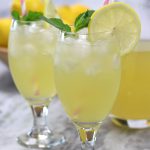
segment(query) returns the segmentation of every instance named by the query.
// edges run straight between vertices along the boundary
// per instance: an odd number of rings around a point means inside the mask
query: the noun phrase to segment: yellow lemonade
[[[150,119],[150,108],[149,110],[150,102],[150,52],[150,41],[141,41],[138,46],[136,50],[124,56],[123,55],[122,64],[122,70],[121,85],[118,97],[112,111],[112,114],[121,119],[125,120],[130,119],[134,120],[138,119],[142,120],[143,119]]]
[[[38,104],[49,103],[50,97],[52,97],[56,94],[55,83],[54,85],[53,63],[53,57],[54,49],[56,41],[56,36],[52,30],[33,27],[36,25],[31,26],[25,25],[26,26],[21,26],[16,29],[17,30],[11,31],[9,42],[9,61],[11,72],[17,87],[23,96],[28,100],[30,104]]]
[[[67,113],[74,122],[89,122],[93,123],[102,121],[110,111],[114,103],[117,93],[119,87],[120,75],[120,59],[119,54],[115,54],[117,52],[112,50],[116,48],[115,44],[110,46],[110,42],[100,42],[95,45],[91,45],[81,40],[79,44],[75,39],[69,39],[58,43],[56,51],[55,60],[55,72],[56,84],[57,90],[63,105]]]

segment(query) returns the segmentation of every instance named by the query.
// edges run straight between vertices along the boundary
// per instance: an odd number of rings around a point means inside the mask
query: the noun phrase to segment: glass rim
[[[61,43],[62,42],[66,44],[67,45],[71,46],[71,44],[73,44],[74,42],[74,44],[79,40],[81,42],[82,46],[85,45],[95,46],[99,46],[103,44],[104,42],[108,42],[110,43],[112,41],[116,43],[118,41],[116,37],[116,35],[115,37],[112,33],[108,32],[110,33],[106,32],[100,32],[88,34],[89,33],[84,34],[76,33],[61,31],[61,33],[60,33],[58,38],[57,41]],[[96,39],[91,39],[93,38],[89,36],[91,35],[92,36],[98,36],[96,35],[100,36]],[[105,33],[108,33],[106,36]],[[71,43],[70,40],[72,41]],[[66,34],[67,32],[67,36]],[[74,39],[72,40],[70,39]]]
[[[109,35],[109,37],[112,36],[112,32],[109,31],[99,32],[90,33],[86,32],[87,33],[73,32],[61,31],[62,30],[58,29],[59,30],[62,36],[63,33],[64,35],[67,34],[69,36],[78,36],[80,38],[85,38],[89,36],[90,35],[100,35],[105,34],[107,38]],[[26,25],[28,23],[32,23],[30,24],[34,23],[43,22],[48,23],[43,20],[28,21],[23,20],[19,20],[13,19],[12,21],[14,24],[14,22],[18,23],[22,23],[22,25]],[[49,26],[52,26],[52,27],[57,29],[57,28],[53,26],[51,25]],[[71,27],[73,27],[73,25],[68,25]]]
[[[11,23],[10,33],[11,32],[18,30],[18,28],[22,28],[26,27],[24,28],[28,29],[32,26],[41,27],[39,28],[34,28],[34,31],[28,33],[32,33],[33,34],[39,32],[37,33],[42,32],[49,32],[49,30],[52,34],[52,32],[56,34],[58,36],[59,36],[58,33],[60,33],[55,31],[58,31],[54,29],[56,29],[55,27],[50,25],[46,26],[45,25],[46,22],[42,20],[32,21],[17,20],[13,19]],[[30,29],[29,31],[31,31]]]
[[[89,32],[84,33],[76,32],[72,32],[60,31],[61,35],[75,36],[82,37],[80,38],[84,37],[82,38],[87,37],[90,35],[104,35],[103,39],[104,38],[108,37],[106,38],[110,37],[114,37],[113,36],[112,32],[108,31],[101,32],[87,33]]]
[[[69,37],[77,37],[79,40],[79,38],[84,39],[90,38],[90,36],[98,36],[102,37],[98,39],[105,39],[105,40],[112,37],[113,38],[114,37],[113,32],[109,31],[100,32],[88,33],[88,30],[86,33],[78,32],[72,32],[60,31],[60,36]]]
[[[30,23],[41,22],[45,22],[43,20],[39,20],[31,21],[20,20],[12,19],[12,22],[16,22],[25,23]]]
[[[117,40],[115,36],[114,36],[112,32],[109,31],[103,32],[87,33],[73,32],[71,32],[61,31],[59,35],[60,36],[59,41],[67,39],[66,40],[68,39],[66,38],[72,38],[77,40],[78,39],[85,41],[89,42],[88,43],[88,44],[92,45],[96,45],[95,44],[97,45],[100,41],[108,41],[112,39],[113,39]],[[96,39],[92,37],[97,37]]]

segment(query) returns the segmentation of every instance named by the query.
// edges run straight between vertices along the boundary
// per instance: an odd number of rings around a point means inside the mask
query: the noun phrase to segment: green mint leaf
[[[12,19],[19,20],[20,20],[20,16],[19,12],[14,10],[14,11],[11,12],[12,17],[14,18]]]
[[[54,26],[62,31],[69,32],[71,32],[71,29],[69,25],[65,24],[64,24],[62,20],[58,18],[47,18],[44,16],[42,16],[41,19]]]
[[[20,15],[18,11],[12,11],[11,16],[12,14],[12,17],[16,20],[29,21],[36,21],[41,19],[41,15],[42,16],[44,15],[40,12],[36,12],[30,11],[25,15],[23,17],[21,16]]]
[[[36,21],[41,20],[45,21],[50,24],[59,29],[62,31],[69,32],[71,32],[71,29],[69,25],[65,24],[64,24],[62,20],[57,18],[48,18],[44,16],[43,15],[41,12],[36,12],[30,11],[25,15],[21,17],[20,16],[18,12],[17,11],[13,11],[12,14],[13,18],[17,20],[28,21]]]
[[[22,20],[25,21],[35,21],[40,20],[43,15],[44,14],[40,12],[36,12],[30,11],[24,16],[23,16]]]
[[[87,10],[87,11],[79,15],[76,19],[74,25],[75,29],[75,33],[76,32],[88,26],[89,23],[91,19],[92,14],[96,11],[92,10]]]

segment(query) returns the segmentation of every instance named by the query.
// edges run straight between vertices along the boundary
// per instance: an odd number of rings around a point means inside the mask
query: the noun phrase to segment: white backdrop
[[[75,2],[87,4],[89,6],[97,8],[98,7],[101,5],[102,0],[55,0],[53,1],[57,4],[67,3],[65,4],[70,3],[75,3]],[[0,12],[5,10],[9,8],[12,0],[0,0]]]
[[[6,14],[10,7],[11,1],[12,0],[0,0],[0,16],[2,14]]]
[[[55,5],[70,4],[77,3],[81,3],[93,9],[96,9],[100,7],[102,3],[103,0],[53,0],[55,4]],[[4,16],[2,17],[4,17],[8,16],[8,12],[9,12],[12,1],[13,0],[0,0],[0,17]]]

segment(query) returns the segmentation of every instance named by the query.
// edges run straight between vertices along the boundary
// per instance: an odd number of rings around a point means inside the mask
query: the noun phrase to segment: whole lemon
[[[64,5],[59,7],[58,7],[57,11],[59,16],[60,16],[60,17],[64,22],[65,23],[71,25],[73,25],[74,19],[74,15],[72,11],[70,6],[66,5]]]
[[[88,9],[88,7],[81,4],[75,4],[70,6],[66,5],[63,5],[59,7],[58,7],[57,11],[59,16],[61,17],[64,22],[70,25],[73,25],[75,20],[78,15],[84,12]]]
[[[89,9],[87,6],[79,4],[75,4],[71,6],[71,8],[74,13],[75,17],[76,17],[80,14],[84,12],[88,9]]]
[[[21,12],[21,5],[20,0],[12,0],[11,11],[13,11],[14,10],[19,12],[20,14]]]
[[[27,12],[30,11],[34,11],[43,12],[44,10],[44,0],[25,0],[25,8]],[[11,11],[14,10],[19,11],[17,12],[21,12],[21,5],[20,0],[13,0],[12,2]]]
[[[0,21],[0,47],[7,47],[8,43],[8,39],[10,30],[11,22],[12,20],[9,18],[1,18]]]
[[[44,10],[44,6],[45,8],[44,4],[44,0],[25,0],[25,3],[27,11],[34,11],[43,12]]]

